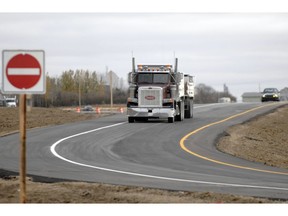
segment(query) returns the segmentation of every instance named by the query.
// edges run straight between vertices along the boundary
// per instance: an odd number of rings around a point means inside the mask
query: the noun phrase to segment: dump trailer
[[[135,58],[132,58],[132,72],[128,73],[129,90],[127,102],[127,110],[128,122],[132,123],[135,121],[146,121],[149,119],[167,119],[169,123],[173,123],[175,121],[182,121],[186,118],[193,118],[194,85],[193,76],[179,72],[177,71],[178,64],[178,60],[176,57],[174,67],[170,64],[162,64],[156,65],[140,64],[135,67]]]

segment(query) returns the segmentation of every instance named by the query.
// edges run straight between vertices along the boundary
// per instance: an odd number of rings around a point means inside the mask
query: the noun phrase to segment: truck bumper
[[[171,108],[134,108],[128,107],[127,110],[127,115],[130,117],[135,117],[135,118],[139,117],[151,118],[166,119],[169,117],[174,117],[175,115],[175,109]]]

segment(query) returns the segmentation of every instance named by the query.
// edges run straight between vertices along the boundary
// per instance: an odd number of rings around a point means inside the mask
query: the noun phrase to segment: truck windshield
[[[169,74],[167,73],[142,73],[138,74],[138,83],[141,84],[151,84],[155,83],[160,84],[164,84],[168,83],[169,79]]]

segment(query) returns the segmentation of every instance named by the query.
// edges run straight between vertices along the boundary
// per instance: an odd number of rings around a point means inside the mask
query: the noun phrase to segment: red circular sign
[[[6,76],[10,83],[15,87],[21,89],[29,89],[36,85],[40,79],[41,77],[41,73],[42,73],[40,64],[36,58],[29,54],[18,54],[11,58],[7,64],[6,69]]]

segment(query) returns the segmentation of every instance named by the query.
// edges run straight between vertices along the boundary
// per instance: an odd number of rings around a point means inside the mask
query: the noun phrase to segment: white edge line
[[[192,180],[175,178],[156,176],[138,173],[122,171],[120,170],[109,169],[107,168],[94,166],[77,162],[67,159],[58,154],[55,149],[57,145],[64,141],[69,139],[72,138],[90,133],[101,130],[109,128],[118,126],[126,123],[127,122],[123,122],[119,123],[102,127],[84,132],[72,135],[61,139],[54,143],[50,148],[50,150],[54,156],[67,162],[77,165],[81,166],[100,170],[105,171],[123,174],[141,177],[145,177],[150,178],[165,180],[182,182],[195,183],[201,184],[216,185],[220,186],[237,187],[254,188],[258,189],[262,189],[281,190],[288,191],[288,188],[284,188],[272,187],[264,186],[246,185],[236,184],[211,182],[203,181]]]

